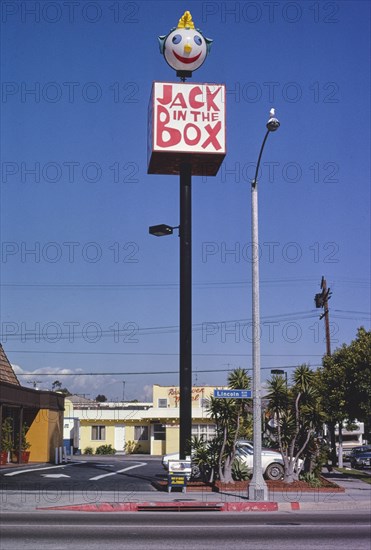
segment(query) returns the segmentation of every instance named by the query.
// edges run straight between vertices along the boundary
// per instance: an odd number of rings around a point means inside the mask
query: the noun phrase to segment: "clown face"
[[[172,68],[178,71],[193,71],[199,68],[203,63],[207,54],[207,45],[204,37],[196,30],[189,28],[177,28],[168,35],[164,44],[164,55],[167,62]]]

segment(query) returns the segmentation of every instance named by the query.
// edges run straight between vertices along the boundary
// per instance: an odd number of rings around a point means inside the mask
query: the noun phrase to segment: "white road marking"
[[[46,467],[38,468],[25,469],[19,470],[4,474],[4,476],[13,476],[31,472],[47,470],[51,469],[64,468],[67,466],[77,465],[82,464],[86,464],[86,461],[82,462],[78,462],[70,464],[59,465]]]
[[[63,474],[41,474],[42,477],[51,478],[56,478],[54,479],[61,478],[70,478],[71,476]]]
[[[146,465],[147,463],[142,462],[137,464],[136,464],[120,470],[106,474],[100,475],[89,479],[90,481],[94,481],[107,477],[116,475],[132,469],[140,467]]]

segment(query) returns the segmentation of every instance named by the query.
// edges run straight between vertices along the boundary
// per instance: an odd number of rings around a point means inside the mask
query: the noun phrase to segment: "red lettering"
[[[184,128],[184,140],[186,144],[192,146],[192,145],[196,145],[200,140],[201,136],[201,130],[195,125],[191,123],[188,123]],[[192,139],[188,137],[188,129],[189,129],[192,128],[196,131],[196,138]]]
[[[184,110],[187,106],[182,93],[178,93],[174,99],[175,100],[171,103],[170,108],[173,108],[174,106],[183,108]]]
[[[164,148],[173,146],[178,144],[181,140],[181,132],[167,125],[170,120],[170,116],[166,108],[158,105],[157,112],[157,121],[156,144],[159,146]],[[167,131],[169,137],[166,141],[163,136]],[[164,115],[164,118],[161,116]]]
[[[217,90],[213,93],[211,89],[207,86],[206,99],[207,97],[207,108],[208,112],[212,107],[215,111],[219,111],[220,110],[214,102],[214,99],[221,89],[221,87],[217,88]]]
[[[212,144],[215,150],[217,150],[221,149],[221,146],[216,136],[219,132],[221,128],[221,122],[219,121],[213,128],[210,124],[206,126],[205,127],[206,131],[208,132],[209,136],[204,142],[202,145],[202,148],[206,148],[209,144]]]
[[[196,96],[201,95],[202,95],[202,90],[199,86],[195,86],[197,87],[192,88],[189,94],[189,100],[190,106],[194,109],[200,108],[203,107],[204,103],[203,101],[196,101]]]
[[[156,98],[159,103],[163,105],[169,104],[171,102],[172,98],[172,86],[170,85],[164,85],[163,88],[163,98]]]

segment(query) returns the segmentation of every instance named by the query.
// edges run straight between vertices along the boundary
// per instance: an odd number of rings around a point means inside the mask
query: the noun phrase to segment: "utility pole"
[[[315,300],[316,308],[323,308],[324,312],[320,317],[320,321],[323,317],[325,320],[326,348],[326,354],[329,358],[331,355],[330,327],[329,318],[329,312],[328,301],[331,296],[330,288],[327,288],[327,284],[326,279],[322,276],[320,287],[321,287],[322,292],[315,295]],[[331,441],[332,455],[332,463],[336,464],[337,459],[336,450],[335,422],[333,421],[329,423],[329,428]],[[338,460],[339,467],[343,467],[342,444],[342,422],[339,420],[339,462]]]
[[[320,287],[321,287],[322,292],[315,295],[315,300],[316,308],[324,308],[324,313],[320,317],[320,321],[323,317],[325,320],[326,347],[326,355],[331,356],[330,328],[329,319],[329,314],[328,301],[331,296],[330,288],[327,288],[327,284],[326,280],[322,275],[321,283]]]
[[[33,388],[37,390],[38,388],[38,384],[42,382],[39,380],[31,380],[27,382],[28,384],[33,385]]]

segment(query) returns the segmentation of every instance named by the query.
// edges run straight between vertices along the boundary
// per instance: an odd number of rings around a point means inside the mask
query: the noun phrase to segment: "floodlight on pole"
[[[149,234],[159,237],[165,236],[174,234],[173,233],[174,229],[179,229],[179,226],[170,226],[166,224],[158,224],[160,225],[150,226],[149,229]]]

